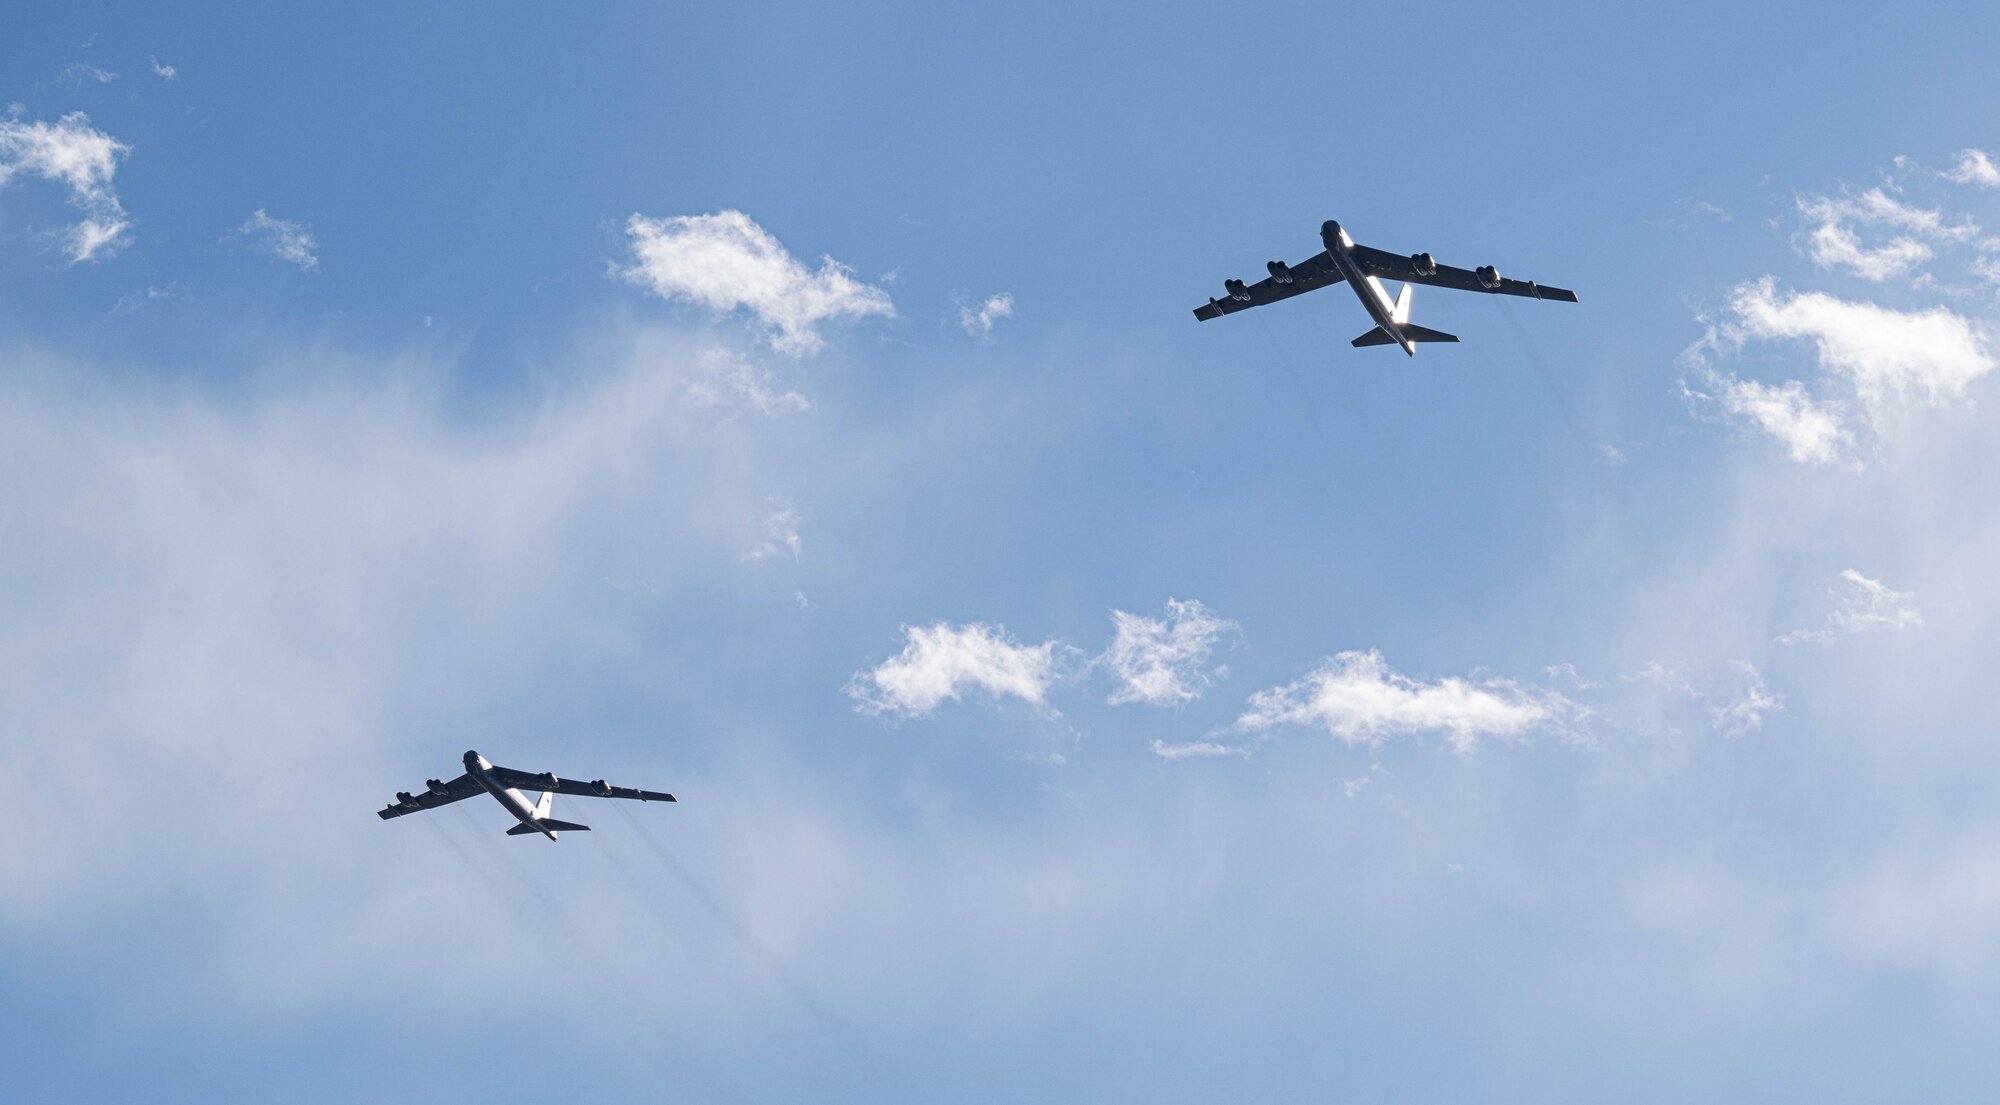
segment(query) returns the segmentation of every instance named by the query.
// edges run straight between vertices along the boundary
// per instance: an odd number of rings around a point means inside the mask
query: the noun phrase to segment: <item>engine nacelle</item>
[[[555,790],[559,785],[559,779],[552,773],[545,772],[535,777],[537,784],[544,790]]]
[[[444,796],[447,794],[447,789],[444,783],[437,779],[430,779],[425,782],[428,789],[433,795]]]
[[[600,779],[590,782],[589,786],[592,792],[599,796],[611,796],[613,789],[605,780]]]
[[[1247,286],[1243,281],[1234,279],[1225,279],[1224,284],[1225,288],[1231,298],[1240,301],[1247,302],[1251,298]]]
[[[1274,260],[1267,263],[1267,269],[1272,279],[1278,284],[1291,284],[1294,280],[1291,271],[1286,263]]]
[[[1418,276],[1434,276],[1438,270],[1433,257],[1428,252],[1413,254],[1410,258],[1413,270]]]
[[[1499,288],[1502,283],[1502,279],[1495,266],[1483,266],[1475,269],[1475,274],[1481,286],[1490,290]]]
[[[409,792],[397,792],[396,797],[398,801],[398,805],[405,808],[410,808],[417,805],[415,797]]]

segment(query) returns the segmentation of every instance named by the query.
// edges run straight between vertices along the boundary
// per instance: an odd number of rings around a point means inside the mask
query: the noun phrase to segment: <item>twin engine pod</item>
[[[1239,301],[1248,302],[1251,298],[1247,285],[1243,281],[1235,279],[1225,279],[1224,283],[1226,291],[1231,298]]]
[[[1272,280],[1280,285],[1294,283],[1294,278],[1287,264],[1281,261],[1274,260],[1267,262],[1267,269]]]
[[[1482,266],[1474,270],[1481,287],[1489,289],[1498,289],[1502,283],[1502,279],[1495,266]]]
[[[1437,267],[1433,257],[1427,252],[1413,254],[1410,258],[1413,270],[1416,275],[1428,277],[1436,275]]]

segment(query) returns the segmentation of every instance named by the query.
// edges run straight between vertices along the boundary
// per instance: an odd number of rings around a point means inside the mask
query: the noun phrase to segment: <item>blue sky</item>
[[[1989,672],[2000,656],[1995,365],[2000,363],[2000,120],[1984,11],[1740,7],[1469,9],[595,7],[499,12],[361,5],[327,13],[53,4],[15,14],[0,51],[0,621],[0,762],[22,831],[0,861],[0,1058],[34,1100],[619,1099],[665,1091],[703,1101],[1984,1099],[2000,989],[2000,840]],[[1416,291],[1415,319],[1465,338],[1408,358],[1346,344],[1369,323],[1343,290],[1197,325],[1189,310],[1268,259],[1303,260],[1329,217],[1367,244],[1580,290],[1578,306]],[[595,832],[520,841],[488,802],[382,824],[371,812],[470,749],[509,765],[677,791],[676,808],[556,804]]]

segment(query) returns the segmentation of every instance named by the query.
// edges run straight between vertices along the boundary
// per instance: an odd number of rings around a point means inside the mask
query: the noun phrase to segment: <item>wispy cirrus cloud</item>
[[[1015,697],[1040,710],[1048,710],[1047,693],[1060,676],[1069,650],[1053,639],[1031,647],[1014,640],[1003,627],[976,623],[954,626],[941,622],[926,626],[905,626],[906,644],[902,652],[871,669],[856,674],[846,689],[862,712],[915,718],[927,715],[947,701],[957,701],[967,692],[977,691],[997,699]]]
[[[990,337],[996,322],[1013,316],[1015,309],[1012,293],[1001,292],[990,296],[976,308],[960,304],[960,322],[963,329],[972,336],[982,338]]]
[[[1161,617],[1152,618],[1113,609],[1115,636],[1110,646],[1095,662],[1113,673],[1119,684],[1107,700],[1112,704],[1140,703],[1162,706],[1180,705],[1196,700],[1212,680],[1226,673],[1226,668],[1209,666],[1208,659],[1221,636],[1238,628],[1234,623],[1216,616],[1198,601],[1169,599]]]
[[[260,207],[242,224],[231,232],[231,236],[248,239],[277,258],[307,271],[317,268],[319,261],[316,251],[319,245],[307,225],[300,222],[272,217]]]
[[[831,320],[895,315],[888,293],[855,279],[850,268],[826,256],[817,271],[807,269],[771,234],[740,211],[726,210],[714,214],[657,218],[633,214],[625,226],[633,263],[615,270],[623,278],[647,288],[665,300],[690,302],[719,314],[745,310],[766,329],[772,347],[794,356],[815,352],[824,345],[818,325]]]
[[[1334,655],[1298,681],[1254,694],[1234,725],[1239,731],[1260,732],[1288,725],[1323,728],[1349,745],[1376,745],[1391,737],[1441,733],[1458,752],[1470,752],[1486,737],[1519,737],[1537,728],[1557,726],[1582,709],[1560,694],[1497,678],[1477,681],[1452,676],[1426,682],[1393,671],[1378,650],[1354,650]]]
[[[802,557],[801,517],[795,505],[788,499],[774,497],[766,500],[770,511],[764,523],[765,539],[743,555],[742,559],[748,563],[789,557],[796,564]]]
[[[750,410],[765,416],[806,411],[812,408],[812,401],[800,392],[783,386],[774,372],[737,351],[729,349],[711,349],[703,352],[699,361],[705,373],[689,386],[689,397],[699,404]]]
[[[65,252],[74,264],[110,255],[126,243],[131,222],[118,199],[112,182],[119,162],[130,153],[131,147],[94,128],[85,112],[73,112],[54,122],[24,122],[17,118],[0,118],[0,189],[17,176],[36,176],[69,186],[71,204],[83,210],[87,217],[70,227],[65,237]]]
[[[1958,243],[1976,239],[1981,229],[1968,218],[1948,219],[1942,212],[1905,204],[1881,186],[1842,196],[1800,196],[1796,207],[1807,222],[1805,241],[1808,256],[1820,267],[1845,269],[1875,283],[1906,275],[1935,255],[1932,243]],[[1892,235],[1887,241],[1871,245],[1864,241],[1860,228],[1889,230]]]
[[[1842,571],[1828,587],[1835,606],[1820,627],[1795,629],[1775,639],[1781,644],[1819,643],[1824,645],[1854,634],[1879,630],[1898,631],[1923,627],[1924,619],[1914,605],[1915,593],[1896,590],[1851,568]]]

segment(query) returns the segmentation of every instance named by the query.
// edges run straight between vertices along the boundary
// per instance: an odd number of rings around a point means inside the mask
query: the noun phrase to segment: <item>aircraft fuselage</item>
[[[520,821],[553,840],[557,839],[555,831],[538,816],[536,808],[517,788],[503,786],[489,774],[493,764],[476,752],[468,750],[463,759],[466,772],[504,807]]]
[[[1410,356],[1414,356],[1415,346],[1394,318],[1395,308],[1378,278],[1363,271],[1352,257],[1353,241],[1337,221],[1329,220],[1322,225],[1321,235],[1324,247],[1335,266],[1351,287],[1372,319]]]

